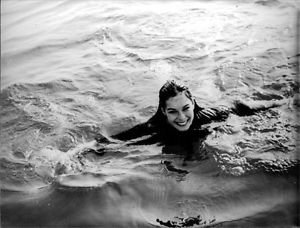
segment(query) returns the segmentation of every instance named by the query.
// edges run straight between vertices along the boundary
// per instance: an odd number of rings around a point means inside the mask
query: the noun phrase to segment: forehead
[[[180,94],[179,92],[176,96],[172,97],[171,97],[167,100],[166,101],[166,109],[170,108],[175,109],[179,109],[186,105],[192,105],[192,101],[182,92]]]

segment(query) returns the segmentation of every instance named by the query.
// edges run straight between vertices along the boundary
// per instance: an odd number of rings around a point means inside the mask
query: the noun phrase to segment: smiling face
[[[193,121],[194,117],[194,102],[186,96],[184,92],[181,92],[176,95],[177,96],[171,97],[165,102],[165,108],[162,108],[162,111],[167,118],[168,123],[173,127],[179,131],[187,131],[190,127]]]

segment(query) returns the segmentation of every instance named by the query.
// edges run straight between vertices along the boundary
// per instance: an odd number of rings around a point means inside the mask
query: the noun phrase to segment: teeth
[[[182,123],[177,122],[177,123],[179,126],[183,126],[186,125],[186,122],[180,122]]]

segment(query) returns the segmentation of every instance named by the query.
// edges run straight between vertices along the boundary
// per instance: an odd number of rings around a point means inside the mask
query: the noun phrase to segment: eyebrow
[[[177,109],[173,108],[167,108],[167,111],[174,111],[172,110],[177,111]],[[188,105],[190,104],[187,104],[183,106],[182,109],[184,109],[190,106]]]
[[[177,111],[177,109],[171,108],[167,108],[167,111]]]

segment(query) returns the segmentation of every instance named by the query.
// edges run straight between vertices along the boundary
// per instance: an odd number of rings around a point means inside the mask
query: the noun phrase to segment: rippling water
[[[37,226],[46,227],[203,227],[207,226],[244,227],[262,226],[273,227],[289,227],[299,225],[299,201],[297,194],[299,161],[297,155],[299,125],[296,120],[299,109],[299,83],[297,77],[297,12],[299,5],[297,0],[197,1],[27,1],[5,0],[1,2],[1,101],[0,117],[1,129],[1,221],[3,227]],[[214,132],[206,139],[205,144],[208,159],[200,159],[184,162],[182,157],[175,153],[163,154],[161,146],[127,146],[123,144],[104,145],[102,154],[89,153],[86,148],[93,148],[96,134],[109,135],[119,132],[146,120],[155,112],[158,102],[157,95],[160,87],[167,79],[176,79],[188,85],[198,101],[203,106],[229,105],[234,99],[263,102],[274,100],[281,101],[284,105],[247,117],[238,117],[233,115],[225,122],[216,124]]]

